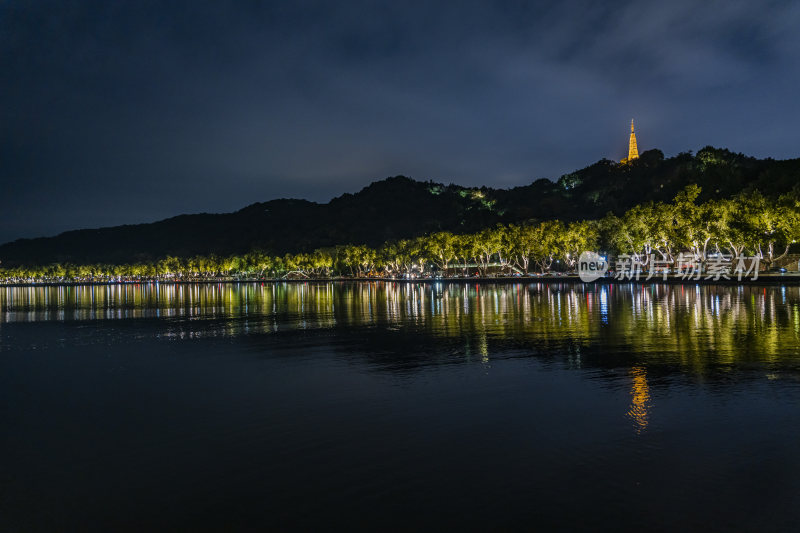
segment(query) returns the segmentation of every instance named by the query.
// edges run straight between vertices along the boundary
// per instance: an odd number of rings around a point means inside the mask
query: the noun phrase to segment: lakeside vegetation
[[[313,278],[427,275],[456,276],[476,275],[486,276],[490,271],[511,274],[562,272],[574,270],[580,253],[589,250],[613,254],[628,254],[646,267],[651,257],[673,263],[681,253],[687,255],[702,265],[716,254],[756,256],[767,269],[788,254],[793,243],[800,241],[800,193],[797,188],[785,194],[767,196],[754,189],[727,199],[712,199],[700,203],[702,188],[693,183],[680,191],[671,202],[650,201],[636,205],[619,216],[610,213],[602,218],[570,221],[552,220],[514,224],[500,224],[474,232],[460,234],[448,231],[437,231],[413,238],[389,240],[378,246],[351,243],[319,248],[310,252],[273,254],[258,248],[242,254],[219,255],[167,256],[157,260],[118,264],[106,263],[75,264],[58,262],[40,265],[0,266],[0,279],[8,283],[86,281],[149,280],[274,279],[296,276]]]

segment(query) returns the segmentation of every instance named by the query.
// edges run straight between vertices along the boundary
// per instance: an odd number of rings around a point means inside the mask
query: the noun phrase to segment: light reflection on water
[[[628,415],[635,423],[637,433],[640,433],[646,429],[648,425],[648,412],[650,400],[649,386],[647,382],[646,369],[642,367],[634,367],[629,371],[632,379],[631,392],[631,406]]]
[[[487,357],[486,339],[546,342],[569,340],[577,347],[603,343],[606,347],[621,346],[640,353],[669,353],[689,365],[694,354],[713,352],[719,362],[733,362],[744,354],[763,361],[800,353],[800,287],[789,287],[662,285],[585,285],[528,283],[506,284],[476,284],[364,282],[360,283],[166,284],[26,287],[0,288],[0,322],[81,321],[151,318],[188,319],[170,323],[183,336],[202,333],[219,335],[351,327],[379,326],[387,328],[410,327],[435,337],[482,337],[478,350]],[[204,321],[212,319],[226,320],[223,327],[210,332]]]
[[[108,531],[130,528],[129,518],[142,514],[140,531],[167,523],[184,530],[186,516],[196,531],[208,523],[223,531],[240,512],[262,529],[288,529],[306,519],[307,529],[320,529],[332,520],[406,529],[432,524],[489,529],[588,529],[597,524],[613,524],[624,530],[785,530],[800,517],[800,468],[795,449],[800,430],[800,287],[660,285],[496,284],[355,282],[325,283],[166,284],[0,288],[0,423],[9,429],[0,449],[8,460],[0,491],[20,530],[52,530],[104,518]]]
[[[703,378],[724,376],[730,369],[757,369],[759,377],[796,379],[800,347],[800,287],[546,284],[540,283],[493,284],[361,282],[337,283],[158,284],[90,286],[10,287],[0,290],[0,306],[4,323],[29,323],[43,321],[94,324],[135,323],[137,319],[149,319],[159,338],[183,339],[331,332],[344,339],[343,350],[367,354],[369,367],[398,374],[437,364],[459,362],[489,365],[493,358],[520,357],[559,358],[572,369],[625,368],[625,373],[603,375],[610,384],[630,389],[629,416],[639,434],[648,428],[651,403],[648,369]],[[115,342],[121,331],[102,327],[105,337],[90,329],[83,342],[78,332],[71,340],[76,343]],[[29,347],[47,347],[44,340],[28,339]],[[7,337],[0,350],[21,342]]]

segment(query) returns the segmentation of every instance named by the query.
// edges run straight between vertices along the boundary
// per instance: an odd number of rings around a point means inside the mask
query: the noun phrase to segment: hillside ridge
[[[538,179],[530,184],[506,189],[461,186],[396,176],[373,182],[355,193],[345,193],[325,203],[286,198],[257,202],[230,213],[183,214],[155,222],[67,231],[56,236],[22,239],[0,245],[0,262],[5,265],[59,262],[128,262],[150,260],[166,256],[188,256],[213,253],[227,254],[259,249],[277,254],[301,252],[341,244],[355,243],[376,246],[388,240],[413,237],[443,230],[458,233],[472,232],[495,224],[559,218],[564,221],[599,218],[610,212],[618,215],[644,201],[668,201],[684,187],[693,182],[702,188],[701,200],[730,197],[755,188],[766,195],[777,195],[795,189],[800,181],[800,159],[779,160],[755,158],[708,146],[694,154],[687,152],[666,159],[660,150],[648,150],[629,165],[604,159],[554,180]]]

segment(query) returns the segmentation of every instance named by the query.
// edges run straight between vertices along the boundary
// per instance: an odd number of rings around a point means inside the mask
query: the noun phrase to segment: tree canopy
[[[550,272],[558,264],[557,270],[574,270],[581,251],[590,251],[630,255],[646,266],[652,258],[674,263],[680,255],[702,264],[719,255],[737,256],[746,253],[756,257],[768,267],[787,255],[791,246],[800,239],[800,196],[796,191],[771,197],[754,190],[742,193],[730,199],[710,199],[701,203],[702,188],[693,183],[680,191],[671,202],[650,201],[634,206],[618,216],[611,212],[601,219],[529,221],[521,224],[497,224],[476,232],[462,233],[439,231],[408,239],[393,239],[376,246],[360,243],[341,244],[305,252],[272,254],[257,248],[242,254],[176,256],[168,255],[157,260],[116,263],[83,263],[59,262],[0,267],[0,279],[15,282],[31,281],[173,279],[195,280],[225,278],[267,279],[294,276],[323,278],[333,276],[361,277],[374,276],[402,276],[416,273],[437,272],[444,277],[477,273],[485,276],[491,268],[501,272],[525,274]]]

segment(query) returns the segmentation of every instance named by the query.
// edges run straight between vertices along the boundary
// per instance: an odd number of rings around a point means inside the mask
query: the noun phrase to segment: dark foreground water
[[[796,531],[800,522],[800,292],[797,287],[596,286],[541,284],[411,284],[377,283],[331,284],[154,285],[0,289],[0,531],[94,531],[326,529],[436,529]]]

